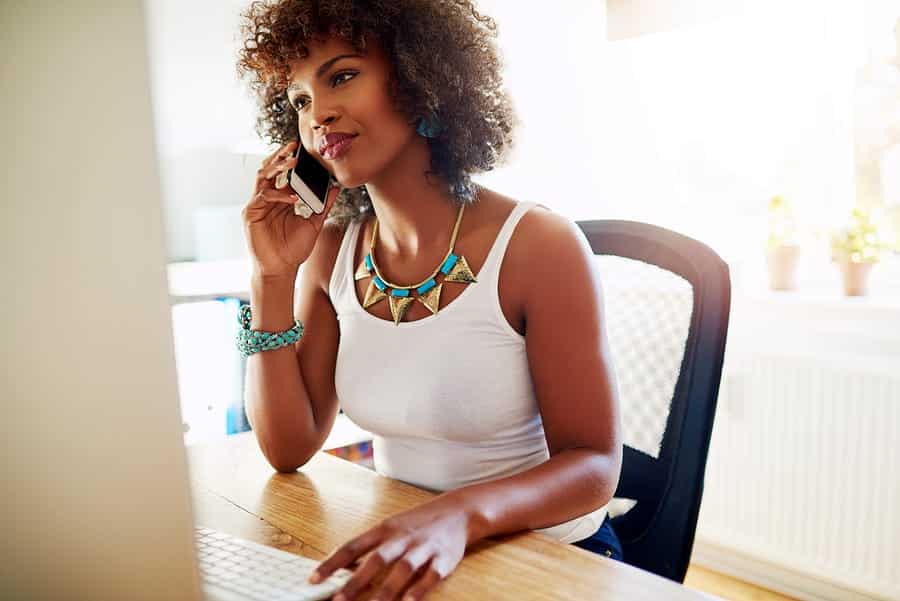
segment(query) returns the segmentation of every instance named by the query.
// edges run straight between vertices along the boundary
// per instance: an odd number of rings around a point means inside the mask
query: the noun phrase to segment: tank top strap
[[[354,295],[353,300],[355,301],[355,290],[349,289],[349,285],[353,282],[353,273],[355,268],[353,265],[354,253],[358,236],[361,229],[361,222],[351,220],[346,227],[338,253],[336,257],[329,285],[329,295],[336,310],[340,313],[348,291]]]
[[[501,228],[477,277],[479,281],[485,281],[493,283],[489,288],[493,291],[497,290],[496,284],[499,278],[500,268],[511,237],[520,219],[532,208],[540,204],[535,202],[520,202],[512,210]]]

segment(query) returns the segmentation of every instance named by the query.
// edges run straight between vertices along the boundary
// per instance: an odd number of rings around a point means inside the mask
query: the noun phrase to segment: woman
[[[458,565],[467,547],[485,538],[531,529],[619,559],[622,552],[605,512],[619,478],[622,446],[614,381],[605,334],[601,286],[592,268],[592,252],[576,224],[532,203],[521,203],[472,182],[469,174],[492,169],[509,150],[515,117],[500,78],[501,63],[494,45],[496,25],[466,1],[382,0],[363,4],[349,0],[289,0],[253,4],[244,16],[245,41],[239,64],[261,100],[260,132],[283,146],[264,162],[242,218],[254,266],[247,330],[284,333],[299,319],[304,331],[248,356],[247,415],[266,459],[280,472],[293,472],[323,447],[340,405],[351,419],[374,434],[375,467],[379,473],[442,493],[426,504],[393,517],[340,547],[320,565],[314,580],[360,560],[358,569],[337,598],[352,599],[377,578],[384,578],[374,599],[419,599]],[[322,215],[297,216],[293,207],[298,197],[276,177],[296,164],[291,155],[298,140],[335,178]],[[548,118],[566,119],[565,105],[548,97]],[[302,269],[294,308],[294,286],[300,264]]]

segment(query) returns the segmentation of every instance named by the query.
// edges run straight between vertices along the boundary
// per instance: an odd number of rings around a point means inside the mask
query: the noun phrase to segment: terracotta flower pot
[[[767,258],[769,281],[769,287],[773,290],[793,290],[797,288],[796,278],[800,252],[800,247],[797,245],[786,245],[774,247],[767,252]]]
[[[844,260],[838,262],[841,271],[844,291],[846,296],[862,296],[867,295],[869,275],[874,264],[871,262],[862,262],[856,263]]]

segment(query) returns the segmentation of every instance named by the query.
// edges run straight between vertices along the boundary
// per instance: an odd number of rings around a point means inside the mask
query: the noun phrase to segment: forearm
[[[606,504],[612,496],[620,470],[621,450],[606,455],[586,448],[561,451],[542,464],[519,474],[491,482],[455,489],[407,511],[394,515],[339,547],[316,569],[312,582],[320,582],[338,570],[359,561],[359,566],[345,588],[347,598],[352,599],[371,584],[379,581],[371,598],[394,599],[408,584],[411,577],[417,574],[420,579],[406,594],[416,599],[450,573],[464,556],[467,547],[486,537],[555,525],[588,513]]]
[[[281,471],[289,471],[302,464],[316,451],[318,435],[310,400],[303,380],[294,345],[289,345],[277,349],[254,353],[247,358],[245,401],[247,416],[263,453],[272,466]],[[251,283],[251,306],[252,310],[251,329],[272,332],[286,330],[293,326],[294,288],[296,277],[266,278],[254,273]]]
[[[603,506],[611,499],[618,481],[621,463],[621,452],[606,454],[590,449],[582,448],[561,451],[542,464],[510,477],[457,489],[444,494],[440,498],[452,503],[460,503],[469,518],[468,544],[488,537],[553,526],[586,514]]]

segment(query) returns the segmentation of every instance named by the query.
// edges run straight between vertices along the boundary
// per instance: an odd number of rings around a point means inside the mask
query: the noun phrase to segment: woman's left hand
[[[402,601],[419,601],[442,579],[451,573],[462,559],[469,539],[471,523],[467,513],[460,503],[445,495],[411,510],[388,518],[376,527],[342,545],[320,564],[315,573],[319,575],[320,579],[310,578],[313,583],[326,579],[335,570],[348,567],[365,554],[370,553],[339,593],[334,596],[334,601],[352,601],[370,584],[384,574],[384,579],[371,597],[372,601],[393,601],[402,597]]]

